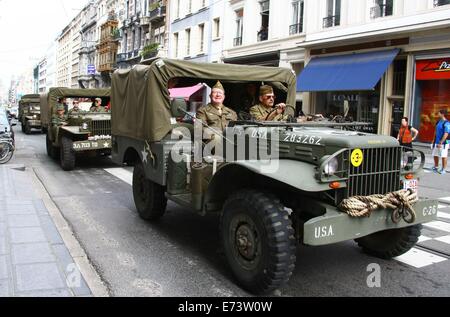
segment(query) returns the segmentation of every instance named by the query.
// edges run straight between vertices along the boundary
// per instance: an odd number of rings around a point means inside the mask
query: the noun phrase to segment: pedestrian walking
[[[435,133],[434,141],[432,146],[433,150],[432,154],[434,158],[435,164],[433,171],[442,175],[446,174],[447,162],[449,146],[449,142],[448,138],[450,133],[450,123],[446,117],[448,113],[447,110],[439,110],[439,117],[440,119],[436,126]],[[439,159],[442,159],[442,167],[443,168],[439,169]]]

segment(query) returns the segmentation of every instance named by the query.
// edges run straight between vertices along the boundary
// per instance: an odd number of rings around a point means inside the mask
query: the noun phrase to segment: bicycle
[[[6,132],[0,134],[0,164],[4,164],[8,163],[11,159],[13,155],[15,150],[14,141],[10,133]]]

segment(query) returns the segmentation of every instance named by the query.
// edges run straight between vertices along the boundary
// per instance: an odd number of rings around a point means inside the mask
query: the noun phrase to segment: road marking
[[[450,220],[450,214],[448,213],[442,212],[438,212],[438,216],[439,218],[448,219]]]
[[[400,256],[395,258],[395,260],[414,267],[418,268],[422,268],[431,265],[439,263],[447,260],[447,259],[428,252],[423,251],[413,247],[410,251]]]
[[[450,197],[443,197],[445,198],[441,198],[438,200],[442,200],[450,203]]]
[[[450,235],[446,236],[445,236],[433,239],[435,240],[449,244],[450,244]]]
[[[424,236],[420,236],[418,242],[419,243],[421,243],[427,241],[432,240],[432,238]]]
[[[424,226],[431,228],[437,229],[443,231],[449,232],[450,234],[450,223],[448,223],[440,221],[436,221],[432,222],[424,224]]]
[[[114,176],[122,180],[127,183],[127,184],[132,185],[132,175],[133,177],[132,167],[127,167],[129,168],[117,168],[105,169],[105,171]]]
[[[438,209],[444,209],[450,207],[447,205],[438,205]]]

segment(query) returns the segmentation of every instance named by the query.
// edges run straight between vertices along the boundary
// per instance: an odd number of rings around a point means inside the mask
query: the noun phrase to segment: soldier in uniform
[[[53,115],[52,120],[52,125],[55,126],[59,126],[66,125],[67,123],[67,118],[65,114],[64,104],[58,104],[56,108],[56,114]]]
[[[73,103],[73,108],[71,110],[70,109],[68,114],[69,116],[73,115],[77,115],[81,113],[81,109],[79,107],[79,102],[78,100],[74,100]]]
[[[229,108],[223,105],[225,98],[225,92],[224,88],[220,82],[218,81],[216,85],[212,89],[211,96],[210,94],[211,101],[208,105],[201,107],[197,112],[197,119],[201,120],[204,124],[208,125],[212,129],[205,129],[204,131],[207,139],[211,140],[215,138],[217,134],[221,134],[225,129],[231,121],[237,121],[237,116],[236,112]],[[210,130],[214,130],[218,133],[215,133]]]
[[[285,113],[286,109],[286,104],[282,103],[274,106],[275,98],[274,92],[272,87],[268,85],[260,86],[260,92],[259,97],[260,103],[254,106],[250,109],[250,113],[255,120],[260,122],[265,121],[287,121],[288,117]]]
[[[90,112],[106,112],[106,110],[100,105],[102,105],[102,101],[101,98],[95,98],[94,104],[93,105],[90,109]]]

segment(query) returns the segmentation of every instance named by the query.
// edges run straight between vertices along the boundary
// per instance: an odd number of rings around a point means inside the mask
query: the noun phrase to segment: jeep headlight
[[[328,175],[329,176],[334,175],[338,170],[339,166],[339,162],[337,158],[332,158],[334,159],[329,160],[327,164],[324,167],[324,174]]]
[[[88,123],[84,122],[83,124],[82,122],[82,129],[84,130],[88,130],[89,126],[88,127]]]

